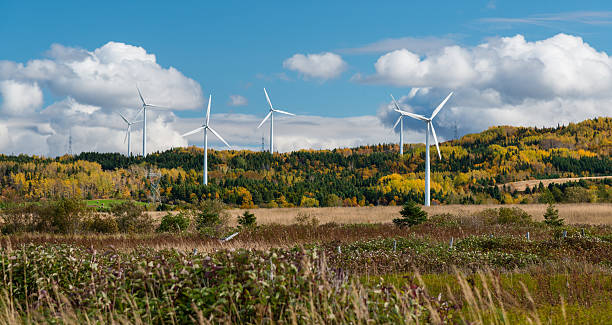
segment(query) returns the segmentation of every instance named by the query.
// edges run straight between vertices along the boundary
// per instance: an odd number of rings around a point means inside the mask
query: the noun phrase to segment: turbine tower
[[[429,135],[430,131],[433,136],[440,160],[442,158],[440,152],[439,145],[434,127],[432,122],[434,118],[439,112],[449,99],[453,93],[452,91],[438,106],[433,112],[430,118],[428,118],[421,115],[408,112],[401,110],[396,100],[393,97],[393,101],[395,106],[395,111],[399,112],[403,116],[407,116],[426,122],[426,140],[425,144],[426,146],[425,151],[426,155],[425,178],[425,206],[430,206],[430,152]]]
[[[138,87],[137,86],[138,93],[142,103],[142,107],[140,111],[135,115],[138,115],[142,110],[143,114],[143,139],[142,137],[143,143],[142,147],[143,153],[143,157],[147,156],[146,143],[147,135],[146,131],[147,123],[146,124],[147,119],[146,118],[147,108],[151,108],[166,109],[165,107],[158,106],[147,104],[144,99]]]
[[[124,143],[125,143],[127,139],[127,156],[130,157],[131,155],[131,126],[136,123],[142,122],[141,120],[137,121],[132,121],[132,122],[127,119],[120,113],[119,114],[125,123],[127,124],[126,135],[124,139]]]
[[[203,165],[204,169],[203,176],[203,184],[206,185],[208,184],[207,159],[207,152],[208,146],[207,131],[210,131],[219,139],[229,148],[231,149],[231,146],[213,129],[209,125],[210,117],[211,99],[212,95],[209,96],[208,107],[207,109],[205,123],[200,127],[184,134],[181,136],[185,137],[203,130],[204,136],[204,161]]]
[[[295,116],[296,115],[285,111],[284,111],[276,109],[272,105],[266,90],[264,87],[264,91],[266,98],[266,99],[270,107],[269,113],[266,116],[259,125],[258,128],[260,128],[267,119],[270,118],[270,153],[274,152],[273,138],[274,122],[274,112],[288,115]]]

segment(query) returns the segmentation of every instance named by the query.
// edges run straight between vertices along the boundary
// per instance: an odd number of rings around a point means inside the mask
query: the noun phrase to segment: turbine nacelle
[[[199,127],[193,130],[182,135],[182,137],[185,137],[196,133],[200,131],[206,131],[206,130],[210,131],[220,140],[231,150],[231,146],[213,129],[209,126],[210,119],[210,115],[211,101],[212,95],[210,95],[209,98],[208,105],[206,113],[205,123],[203,124]]]
[[[438,105],[429,118],[421,115],[405,111],[400,108],[399,104],[391,94],[391,97],[395,106],[394,111],[395,111],[401,114],[394,126],[394,128],[399,124],[404,116],[408,116],[410,117],[427,123],[428,127],[428,132],[430,128],[432,133],[437,150],[440,159],[442,158],[441,153],[439,148],[439,144],[433,123],[433,120],[453,94],[451,91],[448,96]]]

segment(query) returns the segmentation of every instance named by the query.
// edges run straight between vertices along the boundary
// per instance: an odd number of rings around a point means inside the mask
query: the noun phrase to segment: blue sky
[[[266,2],[232,1],[213,2],[197,1],[164,2],[150,1],[102,1],[98,2],[66,1],[4,1],[0,3],[0,38],[2,42],[0,60],[25,64],[29,61],[46,59],[53,43],[92,52],[112,41],[142,48],[156,57],[156,63],[164,69],[173,67],[200,85],[203,98],[212,92],[214,113],[228,119],[235,114],[263,118],[267,110],[262,88],[267,87],[275,105],[305,116],[344,118],[377,116],[384,128],[393,117],[382,111],[389,102],[389,93],[393,92],[411,110],[424,114],[432,110],[451,88],[465,88],[460,78],[451,83],[405,79],[400,81],[380,75],[374,64],[386,54],[405,47],[424,60],[451,45],[470,51],[476,46],[498,38],[520,35],[528,42],[547,40],[561,33],[581,39],[598,54],[612,51],[612,3],[604,1],[427,1],[425,2],[400,1],[314,1],[304,2],[270,1]],[[330,52],[342,58],[341,72],[330,77],[315,77],[289,69],[285,61],[297,54],[321,54]],[[107,108],[94,100],[91,104],[66,90],[61,91],[41,80],[27,79],[42,89],[42,104],[34,110],[40,111],[68,97],[74,97],[81,104],[102,106],[100,112],[118,110],[117,105]],[[203,100],[196,100],[195,104],[174,112],[172,118],[191,127],[189,119],[198,118],[202,112],[191,106],[202,106]],[[497,123],[518,124],[539,124],[540,120],[524,120],[502,119],[464,128],[461,133],[472,132]],[[264,132],[255,129],[248,139],[231,136],[242,148],[256,147],[252,142]],[[443,138],[450,139],[449,112],[442,111],[440,129]],[[594,95],[560,91],[550,98],[572,100]],[[12,152],[31,137],[24,135],[22,139],[15,138],[0,151]],[[520,101],[524,103],[533,97],[513,94],[495,110]],[[419,99],[407,97],[414,85],[431,89]],[[230,106],[230,95],[241,95],[249,103],[241,106]],[[610,114],[597,106],[579,118]],[[39,147],[23,151],[57,154],[62,150]],[[416,129],[408,140],[419,141],[418,124],[408,123],[406,129]],[[465,106],[458,94],[449,103],[449,108]],[[360,142],[394,141],[394,136],[377,139],[364,139]],[[279,149],[284,151],[306,147],[295,143]],[[19,79],[5,72],[5,80]],[[62,132],[54,129],[46,139]],[[326,147],[314,140],[312,146]],[[341,142],[338,146],[361,143]],[[491,88],[472,86],[480,91]],[[561,111],[572,106],[561,104]],[[471,92],[465,89],[463,99]],[[188,143],[198,143],[195,137]]]

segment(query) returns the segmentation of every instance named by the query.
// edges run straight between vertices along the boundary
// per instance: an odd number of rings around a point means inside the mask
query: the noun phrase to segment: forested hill
[[[203,150],[195,147],[178,148],[142,157],[129,157],[116,153],[82,153],[78,155],[49,158],[0,155],[0,173],[4,199],[11,196],[34,198],[64,195],[68,188],[74,194],[89,197],[128,197],[145,200],[150,193],[150,185],[145,176],[147,168],[158,168],[163,174],[160,184],[162,199],[169,202],[197,200],[203,196],[220,198],[230,203],[245,205],[300,205],[305,200],[312,204],[356,204],[388,204],[409,199],[420,200],[422,193],[425,150],[423,144],[405,145],[404,157],[399,157],[397,144],[382,144],[355,148],[313,151],[307,150],[272,155],[266,152],[238,151],[209,151],[209,166],[211,183],[208,187],[201,185]],[[494,127],[480,133],[464,135],[461,139],[445,142],[440,147],[443,159],[438,159],[432,146],[433,198],[443,202],[519,200],[517,193],[510,193],[508,198],[498,191],[496,184],[528,179],[585,176],[612,175],[612,118],[605,117],[554,128]]]

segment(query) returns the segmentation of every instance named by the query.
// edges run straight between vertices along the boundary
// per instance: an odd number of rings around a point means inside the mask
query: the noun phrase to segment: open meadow
[[[390,223],[399,213],[401,206],[373,206],[371,207],[334,207],[312,208],[285,208],[253,209],[249,210],[257,215],[258,223],[268,223],[291,224],[298,214],[305,214],[314,216],[322,223],[334,222],[339,223]],[[612,203],[606,203],[594,204],[586,203],[576,204],[558,204],[559,215],[569,224],[599,224],[612,225]],[[472,215],[487,209],[506,207],[514,207],[519,208],[530,214],[536,220],[541,221],[547,208],[546,204],[516,204],[512,205],[436,205],[422,208],[430,215],[442,214],[463,215]],[[232,209],[228,211],[234,220],[248,209]],[[158,218],[163,214],[154,213]]]
[[[612,228],[609,204],[556,205],[564,224],[555,226],[541,222],[546,205],[502,206],[436,206],[425,208],[427,221],[400,228],[391,221],[400,216],[400,207],[285,209],[254,209],[254,219],[248,221],[243,210],[204,210],[165,214],[153,218],[142,210],[121,212],[116,219],[124,223],[129,213],[145,228],[144,220],[151,220],[151,230],[139,232],[139,227],[113,233],[92,232],[91,228],[67,234],[43,232],[18,232],[1,236],[0,324],[44,322],[85,323],[307,323],[330,324],[361,323],[432,323],[509,324],[526,323],[606,324],[612,317]],[[211,214],[219,213],[220,219],[210,219]],[[222,240],[231,234],[237,234],[229,240]]]

